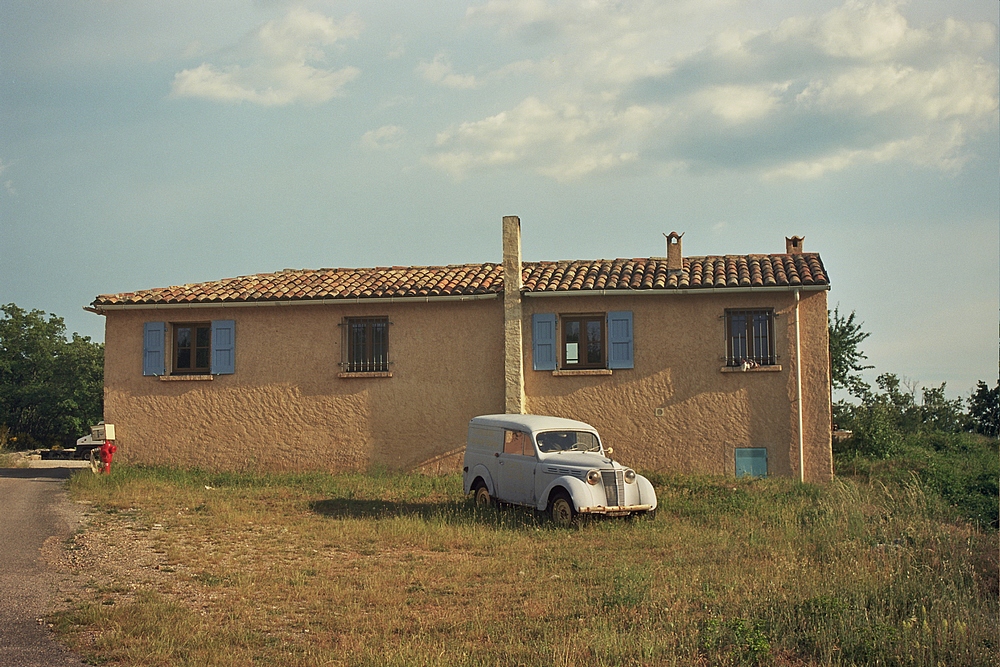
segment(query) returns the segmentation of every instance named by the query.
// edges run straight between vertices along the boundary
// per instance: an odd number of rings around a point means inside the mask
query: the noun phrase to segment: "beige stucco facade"
[[[520,328],[524,411],[580,419],[596,426],[621,462],[645,470],[733,475],[736,447],[766,447],[769,474],[799,476],[799,354],[795,347],[796,301],[793,288],[765,290],[692,290],[631,295],[587,293],[551,297],[523,294],[519,328],[504,323],[512,305],[496,294],[468,300],[433,299],[225,307],[142,307],[106,310],[105,420],[116,425],[120,457],[129,462],[220,469],[329,470],[383,466],[398,469],[458,467],[469,418],[504,411],[512,379],[504,362],[513,356],[505,342],[511,331]],[[581,314],[632,311],[634,327],[634,368],[577,374],[532,370],[531,322],[533,313]],[[832,475],[826,290],[802,290],[797,308],[801,345],[802,445],[806,480],[823,481]],[[236,337],[235,373],[204,378],[143,376],[143,323],[205,322],[217,319],[235,320]],[[726,308],[773,308],[776,366],[742,372],[724,368],[726,349],[724,314]],[[341,325],[345,317],[389,316],[390,377],[344,377]]]
[[[377,466],[408,470],[463,447],[468,420],[479,414],[502,412],[504,400],[503,351],[503,315],[500,299],[491,300],[252,307],[117,310],[106,313],[105,420],[116,425],[120,457],[127,462],[222,469],[323,470],[360,469]],[[236,331],[235,373],[204,378],[143,376],[143,324],[148,321],[205,322],[215,319],[234,319]],[[342,336],[340,326],[344,318],[389,315],[390,377],[340,377]],[[454,455],[444,462],[457,466]]]
[[[602,297],[598,296],[525,298],[525,318],[542,311],[562,315],[628,310],[634,314],[634,368],[589,375],[564,375],[559,372],[526,370],[525,383],[528,412],[576,418],[596,426],[621,460],[646,470],[735,475],[735,448],[760,447],[768,449],[768,474],[799,477],[798,384],[798,355],[795,349],[795,300],[793,291],[762,291],[754,293],[668,294]],[[803,456],[806,481],[823,481],[833,476],[830,437],[830,395],[826,291],[801,292],[798,308],[802,351]],[[725,309],[773,308],[777,366],[741,371],[726,367]]]

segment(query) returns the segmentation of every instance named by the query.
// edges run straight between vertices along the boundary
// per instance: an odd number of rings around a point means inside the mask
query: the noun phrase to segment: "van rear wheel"
[[[565,528],[573,525],[576,513],[570,498],[565,492],[557,492],[552,498],[550,502],[549,512],[552,520],[555,525]]]

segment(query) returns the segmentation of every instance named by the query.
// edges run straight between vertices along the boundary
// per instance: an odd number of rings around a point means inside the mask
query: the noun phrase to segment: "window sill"
[[[758,366],[745,369],[741,366],[725,366],[720,369],[720,372],[726,373],[765,372],[778,372],[782,371],[782,365],[770,365],[768,366]]]
[[[338,378],[352,379],[359,378],[392,378],[392,371],[386,371],[384,372],[341,372],[337,374]]]
[[[213,381],[215,376],[210,374],[208,375],[164,375],[158,376],[160,381]]]
[[[576,370],[558,370],[552,371],[552,375],[556,377],[579,376],[609,376],[613,374],[612,369],[578,369]]]

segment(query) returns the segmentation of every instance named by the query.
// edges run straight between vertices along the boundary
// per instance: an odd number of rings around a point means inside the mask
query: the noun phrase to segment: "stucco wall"
[[[503,323],[499,300],[462,303],[449,302],[398,304],[328,305],[247,308],[109,311],[106,324],[105,420],[115,424],[122,460],[140,463],[162,463],[218,469],[266,468],[288,470],[363,468],[374,465],[405,469],[464,445],[467,423],[475,415],[503,411]],[[142,375],[142,330],[145,321],[193,322],[233,318],[236,323],[236,372],[206,381],[168,381]],[[392,378],[339,378],[342,337],[340,324],[345,317],[390,316],[389,343]]]
[[[238,308],[110,311],[106,318],[105,419],[116,424],[120,456],[127,461],[227,469],[266,467],[279,470],[364,468],[375,464],[408,469],[462,446],[470,417],[504,411],[503,300],[486,301]],[[736,447],[767,447],[770,474],[798,476],[798,437],[793,294],[785,292],[523,298],[525,411],[580,419],[596,425],[620,461],[643,469],[733,475]],[[635,368],[598,376],[555,377],[551,371],[533,371],[530,334],[532,313],[595,313],[626,309],[633,312]],[[236,322],[236,373],[204,381],[168,381],[142,376],[142,331],[144,321],[190,322],[233,318]],[[806,478],[817,482],[831,477],[829,371],[825,292],[803,292],[800,305]],[[779,372],[721,372],[725,358],[724,309],[774,307]],[[343,317],[389,315],[392,378],[338,379]],[[434,470],[460,465],[460,455],[433,461]]]
[[[634,369],[614,370],[612,376],[558,376],[549,371],[531,371],[531,341],[525,339],[525,384],[528,412],[576,418],[595,425],[621,461],[643,469],[733,475],[735,471],[735,447],[767,447],[769,474],[793,476],[799,475],[797,398],[795,365],[794,294],[779,291],[743,294],[675,294],[626,297],[529,297],[524,300],[524,320],[530,323],[532,313],[580,314],[624,310],[633,311]],[[803,292],[800,310],[803,351],[804,454],[807,480],[819,481],[831,478],[829,370],[825,292]],[[726,349],[724,313],[726,308],[774,308],[775,347],[781,371],[724,372]]]

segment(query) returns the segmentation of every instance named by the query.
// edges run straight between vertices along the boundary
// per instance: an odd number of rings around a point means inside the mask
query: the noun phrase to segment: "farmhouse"
[[[729,475],[784,475],[820,482],[832,475],[826,271],[818,254],[803,252],[801,237],[786,238],[785,253],[683,257],[681,234],[667,236],[667,257],[522,263],[518,217],[503,218],[503,261],[495,264],[351,269],[288,270],[189,285],[98,296],[87,310],[106,316],[105,420],[116,425],[120,456],[129,462],[223,469],[334,470],[380,466],[396,469],[458,468],[469,418],[498,412],[547,414],[583,420],[596,426],[619,460],[639,469]]]

